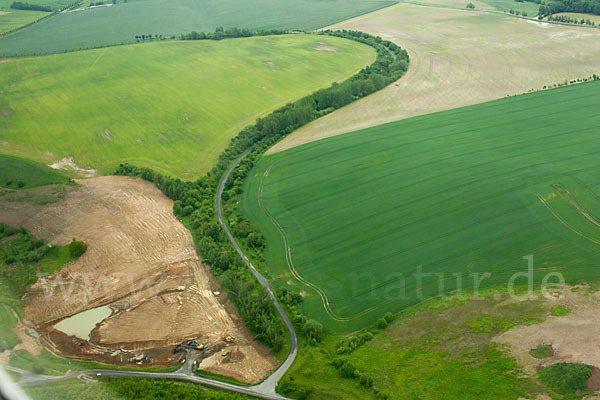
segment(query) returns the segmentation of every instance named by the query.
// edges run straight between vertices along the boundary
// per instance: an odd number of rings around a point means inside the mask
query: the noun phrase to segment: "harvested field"
[[[497,14],[453,9],[427,7],[403,3],[334,25],[332,29],[351,29],[363,31],[389,39],[407,50],[411,58],[408,73],[395,84],[319,119],[297,130],[272,148],[271,153],[284,150],[311,141],[413,116],[470,105],[542,88],[546,85],[563,82],[570,79],[588,77],[594,73],[600,73],[600,29],[540,23]]]
[[[69,187],[63,199],[44,206],[23,202],[3,201],[0,205],[0,220],[13,225],[23,225],[33,234],[51,243],[66,244],[73,238],[84,241],[88,246],[86,253],[76,261],[65,266],[60,272],[38,280],[24,297],[24,323],[40,333],[42,343],[57,354],[123,365],[134,363],[155,366],[171,365],[181,360],[184,353],[171,354],[174,346],[186,339],[196,338],[207,347],[203,367],[248,382],[259,382],[276,366],[277,360],[267,354],[269,349],[255,342],[217,282],[198,256],[191,235],[172,213],[172,202],[149,182],[122,177],[101,177],[77,181],[82,187]],[[107,305],[113,313],[92,330],[89,341],[67,335],[53,328],[59,321],[86,310]],[[236,362],[210,356],[224,351],[240,353]],[[234,344],[226,345],[222,339],[229,334],[236,339]],[[28,191],[42,191],[48,188],[36,188]]]

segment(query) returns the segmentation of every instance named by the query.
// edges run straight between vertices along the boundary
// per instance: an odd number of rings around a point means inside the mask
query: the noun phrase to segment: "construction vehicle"
[[[195,340],[187,340],[174,347],[173,354],[186,349],[201,351],[205,350],[205,345],[199,343]]]
[[[233,343],[234,340],[233,337],[229,336],[228,335],[225,339],[224,337],[224,341],[227,343]]]

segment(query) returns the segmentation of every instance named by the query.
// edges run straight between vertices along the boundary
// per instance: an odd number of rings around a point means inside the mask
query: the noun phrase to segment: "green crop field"
[[[160,0],[133,0],[126,3],[122,0],[118,0],[116,5],[63,13],[0,40],[0,57],[45,54],[118,44],[135,42],[135,36],[144,34],[161,35],[166,38],[194,31],[213,32],[218,26],[262,29],[281,28],[307,30],[318,28],[394,4],[394,1],[346,0],[298,0],[291,2],[283,0],[229,0],[225,1],[209,0],[172,0],[168,2]]]
[[[466,291],[474,291],[476,279],[484,286],[506,286],[513,273],[528,271],[527,255],[533,255],[535,289],[546,272],[561,272],[568,282],[597,278],[600,259],[600,180],[598,176],[600,143],[596,137],[600,120],[600,81],[530,94],[405,120],[322,140],[261,158],[249,177],[242,202],[249,217],[258,224],[268,243],[265,271],[276,287],[293,286],[305,295],[305,311],[335,331],[352,331],[374,321],[388,311],[398,311],[425,298],[462,287]],[[515,280],[516,285],[526,284],[525,276]]]
[[[32,0],[28,1],[23,1],[21,2],[50,7],[54,10],[59,10],[78,2],[76,0]],[[10,9],[10,7],[13,2],[19,0],[0,0],[0,9]]]
[[[183,178],[194,178],[209,170],[230,139],[245,126],[278,107],[337,81],[346,79],[374,60],[375,52],[371,47],[352,41],[331,37],[301,34],[215,41],[175,41],[123,46],[35,58],[14,60],[0,64],[0,138],[3,143],[3,151],[48,163],[72,156],[78,166],[95,168],[104,173],[109,172],[121,162],[130,162]]]
[[[43,164],[13,156],[0,154],[0,186],[6,188],[16,189],[36,187],[51,184],[67,184],[69,180],[57,171]]]
[[[10,31],[37,20],[50,13],[39,11],[30,11],[24,10],[4,9],[0,6],[0,34],[6,32]],[[2,47],[0,47],[1,52]]]

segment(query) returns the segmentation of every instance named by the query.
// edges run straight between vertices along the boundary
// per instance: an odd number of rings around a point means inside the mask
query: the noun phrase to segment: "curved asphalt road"
[[[267,378],[259,384],[251,386],[241,386],[199,376],[193,373],[187,362],[174,372],[151,372],[97,369],[78,371],[71,371],[61,376],[38,375],[15,367],[3,366],[3,368],[21,374],[21,378],[17,384],[21,386],[34,385],[69,379],[75,379],[83,376],[100,374],[104,377],[133,377],[174,379],[188,381],[201,384],[215,388],[245,394],[263,399],[282,400],[291,400],[276,393],[275,389],[278,382],[291,366],[297,354],[298,348],[298,339],[293,325],[276,298],[270,285],[266,278],[259,273],[242,251],[222,218],[222,207],[221,196],[230,173],[240,161],[244,157],[251,151],[247,150],[235,161],[226,172],[219,185],[216,202],[218,219],[235,249],[261,284],[268,292],[274,304],[285,323],[289,331],[291,339],[291,348],[287,359]],[[8,394],[4,390],[0,387],[0,394]],[[10,399],[22,397],[7,397]]]
[[[293,325],[276,298],[268,280],[259,272],[256,269],[245,255],[234,238],[223,219],[222,215],[221,196],[228,178],[231,172],[237,165],[251,150],[247,150],[239,157],[235,160],[226,172],[221,181],[218,189],[217,198],[217,213],[218,219],[233,246],[260,283],[268,292],[281,317],[287,326],[291,339],[291,348],[287,358],[276,371],[272,373],[269,377],[259,384],[252,387],[263,393],[271,393],[275,394],[275,388],[278,382],[291,366],[295,359],[298,351],[298,339]]]

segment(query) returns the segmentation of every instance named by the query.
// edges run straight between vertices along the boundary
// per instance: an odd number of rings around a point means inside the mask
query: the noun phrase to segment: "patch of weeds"
[[[533,357],[539,359],[550,358],[555,353],[550,345],[541,345],[534,349],[531,349],[528,353]]]
[[[563,306],[558,305],[551,308],[550,311],[553,316],[565,316],[569,314],[570,314],[571,310]]]

